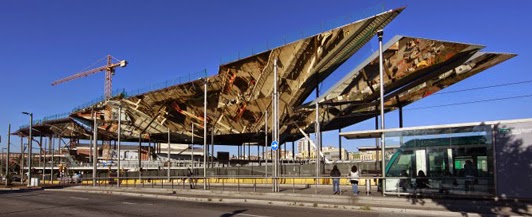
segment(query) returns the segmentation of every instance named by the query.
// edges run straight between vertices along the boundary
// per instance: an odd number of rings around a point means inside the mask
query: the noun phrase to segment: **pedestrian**
[[[187,175],[190,187],[190,189],[194,189],[195,188],[194,184],[195,185],[194,181],[192,175],[193,177],[193,173],[191,169],[189,168],[187,168]]]
[[[476,170],[474,167],[473,163],[471,160],[467,160],[465,163],[463,171],[466,179],[465,180],[465,191],[470,191],[468,190],[474,191],[474,187],[473,186],[475,182],[475,178]]]
[[[341,175],[341,173],[338,168],[337,165],[334,165],[333,168],[330,173],[330,176],[334,178],[332,178],[333,184],[333,194],[341,194],[340,186],[339,183]]]
[[[359,194],[358,187],[358,183],[359,173],[357,167],[354,165],[353,165],[350,172],[350,181],[352,186],[352,190],[354,195],[358,195]]]

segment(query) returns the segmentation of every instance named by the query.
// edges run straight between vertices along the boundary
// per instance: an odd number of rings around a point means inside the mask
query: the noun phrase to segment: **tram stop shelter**
[[[391,155],[384,155],[385,163],[385,194],[448,194],[492,198],[515,199],[532,199],[532,190],[529,186],[532,181],[532,161],[532,119],[518,119],[516,120],[508,120],[453,124],[364,131],[344,132],[339,134],[348,139],[357,139],[380,138],[384,133],[385,145],[400,145],[399,149]]]

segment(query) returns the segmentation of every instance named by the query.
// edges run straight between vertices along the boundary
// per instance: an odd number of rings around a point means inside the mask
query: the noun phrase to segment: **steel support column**
[[[381,129],[384,130],[385,128],[384,104],[384,78],[383,57],[383,51],[382,42],[383,34],[383,30],[379,30],[377,33],[379,42],[379,68],[380,90],[380,107],[381,125]],[[386,181],[385,180],[385,136],[383,132],[381,135],[381,152],[382,158],[381,156],[382,161],[381,166],[383,180],[382,185],[382,191],[384,195],[385,193],[385,185]]]

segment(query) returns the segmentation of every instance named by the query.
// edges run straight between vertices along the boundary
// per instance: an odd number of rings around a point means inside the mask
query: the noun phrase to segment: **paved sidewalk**
[[[169,186],[163,185],[153,186],[145,184],[144,188],[140,186],[134,187],[105,187],[79,186],[53,190],[68,191],[80,191],[90,193],[100,193],[117,194],[181,200],[212,202],[251,203],[287,206],[314,207],[320,208],[368,210],[390,213],[407,213],[419,215],[452,216],[476,216],[497,215],[510,216],[514,215],[521,216],[532,216],[532,204],[528,202],[508,201],[498,201],[481,199],[461,198],[447,199],[416,197],[411,196],[405,197],[389,196],[383,197],[380,193],[374,192],[370,195],[361,194],[357,196],[351,194],[333,195],[330,186],[319,186],[316,193],[314,186],[294,186],[281,185],[282,192],[275,193],[271,192],[271,186],[240,185],[240,187],[232,185],[228,186],[219,186],[211,185],[210,190],[202,190],[203,186],[196,186],[202,189],[189,189],[189,186]],[[343,190],[347,191],[349,186],[343,186]]]

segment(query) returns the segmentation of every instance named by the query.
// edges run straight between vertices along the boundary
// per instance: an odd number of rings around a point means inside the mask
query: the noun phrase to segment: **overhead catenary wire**
[[[448,94],[461,92],[477,90],[492,88],[499,87],[509,86],[523,84],[532,82],[532,80],[528,80],[524,81],[499,84],[487,86],[470,88],[458,90],[450,91],[437,92],[431,95],[433,95]]]
[[[412,108],[406,108],[403,110],[417,110],[435,108],[444,107],[462,105],[471,104],[476,103],[489,102],[507,100],[521,98],[525,98],[532,97],[532,93],[528,95],[515,96],[509,97],[497,98],[481,100],[465,102],[456,103],[444,104],[437,105],[431,106],[422,107]]]

